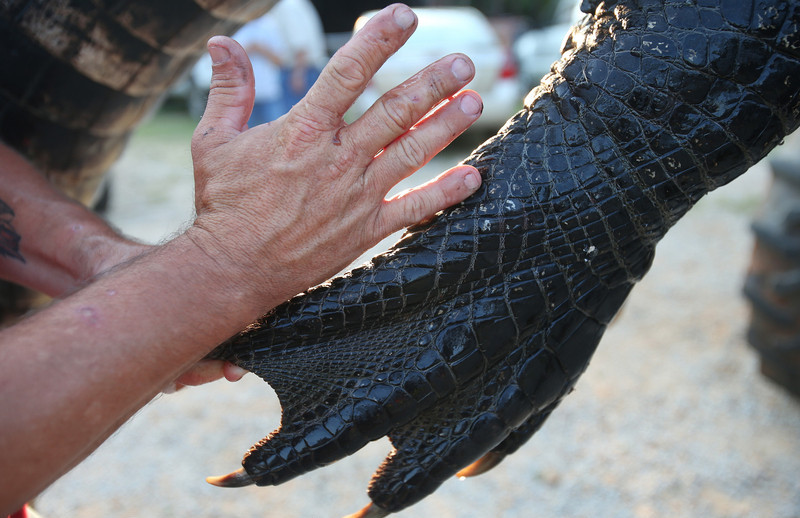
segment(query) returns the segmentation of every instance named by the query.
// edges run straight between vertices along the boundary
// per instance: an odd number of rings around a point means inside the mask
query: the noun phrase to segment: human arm
[[[341,117],[380,65],[411,33],[416,21],[407,8],[392,5],[375,18],[334,57],[306,98],[280,120],[245,131],[253,96],[252,76],[243,50],[227,38],[213,38],[208,45],[215,65],[208,108],[193,138],[197,219],[185,233],[107,272],[83,288],[0,333],[0,459],[0,513],[13,510],[76,464],[168,383],[216,346],[273,306],[332,275],[389,232],[429,217],[473,192],[481,181],[473,167],[457,167],[418,189],[384,200],[390,187],[425,163],[480,115],[480,101],[474,93],[461,93],[420,122],[428,110],[466,84],[474,72],[466,58],[447,56],[383,98],[355,123],[346,126]]]
[[[59,192],[29,161],[0,141],[0,227],[0,278],[35,290],[52,297],[61,297],[92,281],[98,275],[153,248],[122,236],[99,216],[81,204]],[[224,377],[232,381],[238,380],[246,372],[226,362],[204,360],[183,374],[170,388],[202,384]]]
[[[142,253],[150,247],[125,238],[117,233],[100,217],[55,189],[33,165],[0,141],[0,197],[7,210],[4,219],[6,240],[0,246],[0,278],[31,288],[50,296],[57,297],[75,289],[99,273],[112,266]]]

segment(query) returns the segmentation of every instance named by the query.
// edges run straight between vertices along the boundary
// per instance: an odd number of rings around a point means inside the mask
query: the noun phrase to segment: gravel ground
[[[587,373],[540,432],[518,452],[489,473],[473,479],[448,481],[432,496],[396,517],[596,517],[645,518],[666,516],[800,518],[800,403],[758,375],[757,359],[743,340],[749,313],[740,292],[752,245],[749,224],[768,183],[767,167],[759,166],[731,185],[702,200],[663,240],[650,274],[636,288],[618,320],[609,328]],[[219,489],[204,482],[204,477],[237,470],[243,452],[279,424],[280,408],[269,387],[252,375],[237,383],[220,382],[161,397],[141,411],[99,450],[38,498],[37,507],[47,517],[337,517],[356,511],[368,502],[365,491],[371,475],[391,448],[387,440],[377,441],[347,459],[274,488]],[[191,217],[191,174],[188,149],[190,124],[181,118],[160,116],[137,136],[115,171],[110,219],[127,233],[153,243],[180,229]],[[434,162],[426,171],[440,171],[466,153],[462,148]]]

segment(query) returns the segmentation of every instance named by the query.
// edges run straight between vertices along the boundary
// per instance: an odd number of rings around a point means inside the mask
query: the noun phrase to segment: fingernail
[[[451,71],[456,78],[460,81],[466,81],[470,79],[472,75],[472,68],[466,60],[462,58],[458,58],[453,61],[451,67]]]
[[[226,362],[223,369],[224,377],[229,381],[233,382],[238,381],[248,373],[248,371],[238,366]]]
[[[413,25],[415,21],[416,16],[408,7],[404,6],[400,6],[395,9],[394,14],[394,19],[397,24],[403,29],[407,29]]]
[[[483,106],[481,102],[472,95],[463,95],[460,100],[460,108],[463,113],[469,115],[476,115],[481,113]]]
[[[475,171],[471,171],[465,175],[464,179],[464,183],[467,188],[471,191],[475,190],[480,186],[481,180],[480,175]]]
[[[208,47],[209,54],[212,60],[212,65],[220,65],[226,62],[230,59],[230,54],[226,48],[214,45]]]

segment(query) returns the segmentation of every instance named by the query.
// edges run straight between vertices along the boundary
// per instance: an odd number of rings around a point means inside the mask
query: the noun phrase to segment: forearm
[[[34,496],[90,452],[121,423],[212,348],[288,295],[260,297],[257,304],[243,282],[231,282],[230,268],[222,272],[215,260],[198,249],[185,235],[104,276],[88,286],[0,333],[0,423],[0,480],[0,515]]]
[[[9,240],[4,241],[5,253],[0,253],[0,278],[27,286],[52,296],[60,295],[80,284],[99,271],[118,262],[124,258],[137,255],[145,250],[145,246],[123,239],[99,217],[83,206],[59,192],[28,161],[0,142],[0,198],[8,208],[3,221]]]

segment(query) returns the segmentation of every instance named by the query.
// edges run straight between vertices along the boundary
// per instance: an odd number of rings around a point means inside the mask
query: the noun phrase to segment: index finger
[[[401,47],[414,31],[417,21],[416,15],[404,4],[394,4],[385,8],[370,19],[330,60],[306,96],[297,106],[300,115],[308,120],[315,120],[324,128],[332,129],[340,126],[345,113],[363,91],[373,76],[385,61]]]

